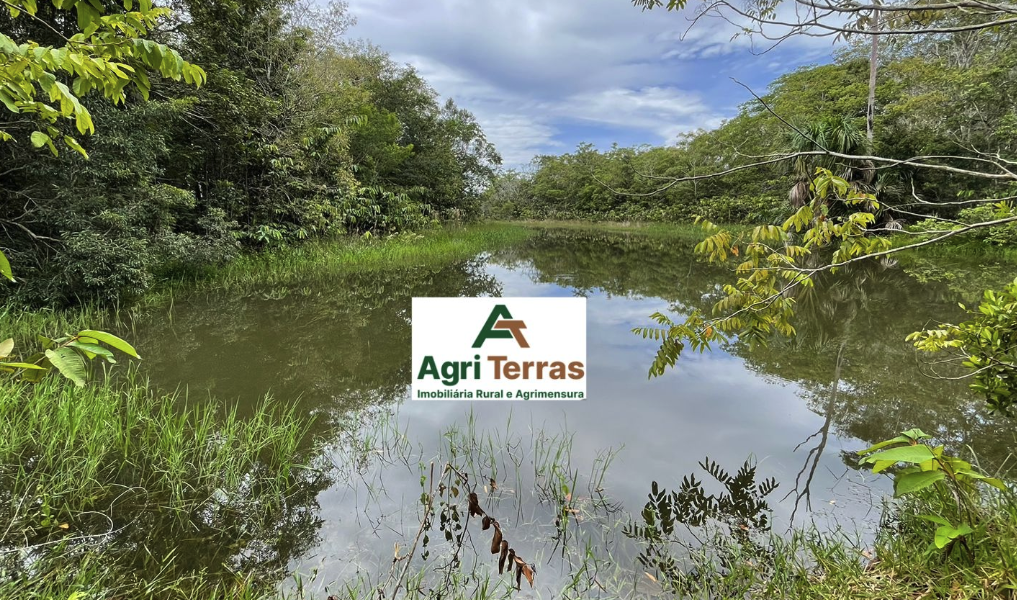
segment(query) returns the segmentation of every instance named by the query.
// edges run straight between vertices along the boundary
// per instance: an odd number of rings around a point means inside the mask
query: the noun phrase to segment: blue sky
[[[796,37],[767,52],[744,36],[731,41],[734,26],[720,19],[704,19],[686,33],[689,22],[684,14],[660,11],[642,12],[626,0],[499,0],[349,0],[350,12],[358,19],[349,36],[368,39],[390,53],[394,60],[415,66],[440,94],[472,111],[503,156],[506,168],[524,165],[536,154],[569,152],[585,140],[607,149],[613,141],[623,145],[672,143],[678,134],[700,128],[713,128],[736,113],[738,105],[751,98],[747,91],[731,80],[732,76],[761,93],[773,78],[798,66],[829,61],[834,48],[829,38]]]

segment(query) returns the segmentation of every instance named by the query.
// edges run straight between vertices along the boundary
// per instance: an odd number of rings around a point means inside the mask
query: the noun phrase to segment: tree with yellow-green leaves
[[[74,119],[77,130],[83,135],[94,133],[94,126],[88,111],[79,99],[94,89],[116,105],[126,99],[125,89],[133,84],[146,100],[150,92],[149,70],[168,78],[196,85],[204,83],[206,73],[199,67],[187,62],[173,49],[144,38],[158,21],[169,14],[169,9],[153,6],[151,0],[123,0],[124,12],[104,14],[105,8],[99,0],[52,0],[53,7],[76,17],[79,32],[67,38],[54,28],[49,27],[65,44],[59,47],[41,44],[31,40],[19,43],[4,33],[0,33],[0,100],[9,111],[30,116],[38,122],[39,129],[31,133],[31,142],[36,148],[45,146],[55,154],[59,153],[53,140],[61,138],[66,145],[87,156],[80,144],[72,136],[62,136],[52,124],[61,118]],[[1,0],[13,19],[39,19],[37,0]],[[0,141],[15,141],[12,135],[0,128]]]

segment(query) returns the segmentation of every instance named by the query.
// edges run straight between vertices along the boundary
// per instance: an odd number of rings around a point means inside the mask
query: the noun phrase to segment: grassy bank
[[[41,309],[26,310],[22,307],[10,305],[0,308],[0,339],[14,338],[18,348],[34,345],[36,334],[56,335],[87,328],[122,329],[132,314],[172,301],[174,297],[197,291],[217,290],[238,293],[275,286],[296,285],[313,278],[320,281],[340,278],[345,275],[382,270],[435,267],[457,260],[465,260],[483,252],[521,241],[534,234],[535,229],[517,224],[492,223],[461,227],[451,227],[370,239],[352,237],[313,241],[299,246],[285,247],[244,255],[229,263],[162,283],[147,295],[128,305],[103,308],[88,304],[65,310]]]
[[[1017,264],[1017,247],[992,244],[980,239],[969,239],[960,238],[951,239],[914,250],[908,251],[908,254],[929,259],[949,260],[953,259],[962,260],[986,260],[1004,263]],[[921,241],[914,236],[898,235],[892,239],[893,245],[899,247]]]
[[[470,258],[482,252],[521,241],[533,234],[532,229],[515,224],[490,223],[461,227],[450,227],[418,233],[405,233],[382,238],[369,239],[348,237],[335,240],[323,240],[263,253],[246,255],[219,268],[208,271],[198,279],[170,282],[168,287],[179,289],[193,285],[231,291],[244,289],[251,286],[270,286],[296,283],[311,277],[319,280],[340,277],[347,274],[404,268],[424,268]]]
[[[949,554],[932,546],[934,524],[916,515],[939,514],[940,507],[931,499],[911,501],[887,509],[875,540],[867,544],[850,532],[823,532],[810,528],[796,530],[787,535],[772,535],[761,543],[738,543],[731,536],[723,535],[693,551],[682,576],[673,580],[674,590],[684,597],[758,598],[792,600],[895,600],[910,598],[961,600],[961,599],[1017,598],[1017,506],[1010,493],[985,498],[980,507],[980,524],[970,541],[970,552],[957,546]]]
[[[559,221],[549,220],[547,221],[515,221],[509,223],[536,229],[564,229],[594,231],[617,233],[636,233],[645,235],[675,237],[687,237],[693,240],[697,235],[702,236],[702,227],[692,223],[678,224],[667,224],[648,222],[617,222]]]
[[[260,547],[271,549],[291,509],[290,502],[306,488],[321,487],[320,475],[303,465],[308,420],[267,402],[250,418],[242,420],[213,400],[194,401],[156,394],[132,372],[118,383],[96,383],[80,389],[54,376],[35,386],[0,380],[0,524],[0,598],[69,598],[78,591],[83,598],[142,597],[215,598],[215,590],[270,587],[280,575],[269,560],[254,560],[246,567],[228,568],[234,556]],[[218,571],[198,571],[195,560],[217,567]]]
[[[0,597],[5,598],[122,598],[245,598],[272,595],[290,560],[315,538],[314,498],[327,482],[322,474],[304,464],[313,453],[308,450],[308,420],[269,403],[242,420],[214,399],[194,400],[156,392],[130,368],[118,379],[78,388],[55,375],[34,386],[0,377],[0,575]],[[37,334],[56,335],[88,328],[120,329],[135,311],[143,311],[187,292],[213,289],[241,293],[254,287],[294,285],[309,278],[326,279],[383,269],[431,268],[527,238],[534,230],[515,225],[496,224],[405,234],[379,239],[343,238],[249,255],[192,277],[167,282],[131,306],[103,308],[85,305],[71,310],[25,310],[11,305],[0,311],[0,339],[15,338],[16,355],[35,351]]]

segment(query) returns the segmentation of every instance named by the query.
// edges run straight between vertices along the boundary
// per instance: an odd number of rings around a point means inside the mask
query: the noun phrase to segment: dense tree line
[[[23,112],[0,110],[0,129],[13,138],[0,146],[0,248],[15,266],[23,285],[3,288],[29,302],[64,304],[87,299],[113,300],[141,294],[159,278],[187,273],[229,259],[240,251],[321,236],[395,231],[437,221],[472,218],[478,212],[480,196],[501,160],[472,115],[439,95],[413,68],[397,64],[379,48],[342,37],[352,22],[344,4],[321,5],[288,0],[171,1],[172,14],[146,36],[176,49],[185,60],[203,68],[208,78],[200,88],[152,75],[148,102],[131,87],[124,102],[115,106],[95,92],[80,95],[95,124],[96,134],[78,138],[88,158],[62,147],[36,149],[26,141],[38,125]],[[29,40],[58,48],[80,29],[73,14],[42,2],[34,18],[0,10],[0,31],[18,44]],[[125,3],[103,2],[106,15],[125,12]],[[73,120],[59,119],[54,125],[61,133],[74,132]]]
[[[869,71],[869,39],[843,48],[830,64],[800,68],[782,76],[741,107],[739,113],[716,130],[692,132],[670,146],[621,148],[599,151],[589,144],[561,156],[538,156],[527,170],[501,175],[483,200],[485,213],[500,218],[585,218],[623,220],[688,221],[698,215],[720,222],[774,222],[805,201],[816,167],[827,167],[885,203],[899,207],[893,216],[899,225],[916,222],[931,211],[964,221],[987,217],[989,206],[963,211],[955,202],[966,197],[1013,197],[1012,185],[940,170],[916,169],[909,166],[805,156],[793,160],[767,161],[774,154],[817,150],[815,141],[841,154],[878,156],[903,160],[923,156],[973,157],[967,162],[954,161],[955,167],[979,169],[979,157],[1013,159],[1017,153],[1017,42],[1006,28],[990,28],[967,32],[882,38],[877,76],[874,139],[870,142],[865,135]],[[909,209],[910,202],[937,203]]]

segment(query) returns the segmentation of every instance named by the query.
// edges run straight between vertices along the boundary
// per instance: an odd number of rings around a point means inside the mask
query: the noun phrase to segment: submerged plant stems
[[[298,468],[309,423],[290,410],[265,402],[251,418],[241,419],[214,400],[183,404],[183,398],[157,395],[131,371],[123,380],[75,388],[55,378],[36,385],[0,381],[0,524],[0,598],[67,598],[76,590],[99,598],[115,591],[125,597],[162,597],[163,585],[171,585],[188,598],[193,591],[236,582],[234,573],[203,577],[176,566],[173,557],[196,549],[165,547],[159,556],[160,534],[170,540],[172,531],[199,532],[209,542],[228,546],[238,529],[252,531],[276,518],[284,499],[302,484],[306,471]],[[148,551],[156,565],[146,578],[139,562]],[[265,574],[253,573],[251,582]]]

